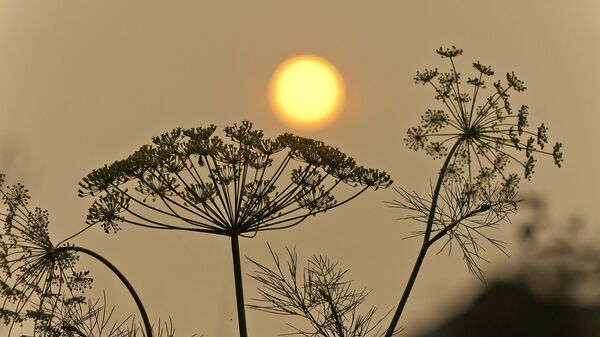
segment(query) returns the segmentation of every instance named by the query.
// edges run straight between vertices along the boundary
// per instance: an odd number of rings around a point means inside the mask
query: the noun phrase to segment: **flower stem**
[[[122,282],[126,287],[130,293],[136,303],[141,315],[144,325],[146,332],[147,337],[153,337],[152,326],[149,319],[146,311],[140,298],[131,284],[126,278],[112,263],[102,256],[95,252],[88,249],[82,247],[72,246],[63,246],[55,249],[52,253],[57,254],[63,252],[71,251],[83,253],[94,258],[102,263],[110,269]]]
[[[238,320],[240,337],[248,337],[247,331],[245,313],[245,308],[243,290],[242,276],[241,267],[239,246],[238,235],[234,233],[231,236],[231,242],[234,271],[235,285],[238,316]]]
[[[389,337],[393,336],[395,330],[414,284],[430,244],[430,237],[435,217],[438,199],[441,187],[443,183],[446,171],[455,152],[464,139],[459,138],[450,150],[440,171],[434,192],[432,198],[427,225],[426,227],[422,245],[419,253],[410,276],[401,298],[400,302],[397,308],[387,331],[386,332],[385,337]]]

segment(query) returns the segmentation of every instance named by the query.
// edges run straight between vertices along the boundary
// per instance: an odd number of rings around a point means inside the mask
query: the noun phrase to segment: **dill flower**
[[[252,123],[247,121],[225,128],[225,134],[229,141],[213,134],[217,127],[177,129],[153,138],[151,145],[145,145],[128,157],[93,171],[81,181],[80,196],[95,196],[96,200],[89,209],[88,223],[100,223],[106,232],[116,232],[125,224],[153,228],[195,231],[230,236],[236,235],[253,236],[257,231],[278,229],[294,226],[310,216],[337,207],[369,189],[387,188],[393,182],[385,172],[358,166],[353,159],[337,149],[318,141],[285,133],[273,140],[265,138],[262,131],[253,129]],[[358,191],[344,195],[335,194],[342,186],[359,187]],[[282,182],[287,174],[292,179]],[[293,163],[299,166],[291,169]],[[144,213],[144,209],[153,213]]]
[[[30,198],[27,190],[23,185],[3,186],[4,176],[0,174],[0,193],[3,201],[4,209],[0,211],[3,227],[0,233],[0,299],[2,303],[0,307],[0,320],[9,327],[8,336],[12,333],[14,325],[29,320],[35,321],[35,331],[39,333],[51,330],[52,313],[43,315],[39,311],[44,307],[57,308],[66,296],[75,297],[91,286],[92,279],[88,275],[88,271],[79,271],[75,269],[78,257],[75,253],[67,251],[58,252],[50,239],[48,231],[48,212],[39,208],[30,209],[28,202]]]
[[[465,86],[461,83],[462,74],[457,71],[454,59],[462,54],[462,49],[452,48],[438,48],[437,53],[443,58],[449,60],[450,68],[446,73],[437,69],[418,72],[414,79],[416,83],[431,86],[435,92],[435,98],[441,103],[438,108],[425,110],[419,126],[408,129],[405,141],[408,147],[416,151],[423,150],[434,159],[445,158],[436,189],[427,197],[398,188],[399,198],[389,203],[393,207],[408,210],[410,214],[402,218],[415,220],[426,224],[426,229],[415,233],[425,237],[429,246],[445,235],[447,240],[444,246],[450,249],[453,243],[460,247],[469,270],[483,280],[483,273],[476,263],[484,258],[480,254],[483,250],[482,242],[488,242],[503,250],[504,243],[487,236],[483,229],[494,228],[516,211],[516,197],[521,176],[514,171],[520,167],[524,178],[529,180],[533,174],[538,155],[552,156],[556,165],[560,167],[563,160],[562,143],[556,143],[552,151],[548,151],[548,127],[543,123],[535,130],[529,129],[529,109],[525,104],[515,110],[510,103],[511,94],[526,90],[525,84],[512,72],[507,73],[505,82],[498,80],[493,82],[491,93],[485,95],[486,83],[494,73],[491,67],[474,62],[475,75],[467,78]]]
[[[285,133],[274,139],[268,139],[248,121],[224,127],[225,139],[215,135],[216,126],[187,129],[178,128],[153,138],[151,144],[143,146],[127,158],[92,171],[81,182],[79,196],[92,196],[96,198],[89,210],[87,221],[90,225],[99,223],[107,233],[119,231],[124,224],[156,229],[181,230],[230,236],[233,261],[240,336],[247,337],[238,237],[254,237],[260,231],[283,229],[297,225],[309,217],[343,205],[370,188],[375,190],[389,187],[393,180],[383,171],[358,166],[354,159],[335,148],[318,141]]]
[[[543,122],[536,130],[529,130],[529,107],[522,104],[517,110],[510,104],[511,93],[527,90],[524,84],[513,72],[507,73],[505,81],[498,80],[492,83],[491,93],[484,94],[487,84],[494,72],[490,66],[485,66],[478,62],[473,63],[474,73],[472,77],[468,77],[464,86],[461,80],[463,75],[457,71],[454,59],[462,54],[462,49],[453,48],[440,48],[436,51],[441,57],[449,60],[451,68],[446,72],[441,72],[436,69],[417,73],[414,79],[416,83],[432,86],[436,94],[435,98],[441,103],[439,109],[428,109],[422,117],[420,125],[409,129],[405,141],[408,147],[414,150],[425,149],[427,154],[436,159],[445,157],[452,150],[448,167],[452,170],[454,179],[458,178],[457,171],[463,179],[464,183],[479,189],[493,181],[503,180],[505,185],[513,184],[515,177],[506,171],[513,163],[522,168],[524,178],[529,180],[533,174],[538,154],[553,156],[556,165],[560,167],[563,160],[561,143],[556,143],[552,151],[547,151],[545,147],[548,142],[547,127]],[[482,96],[486,98],[479,101]]]
[[[399,198],[390,202],[390,206],[407,210],[409,214],[403,217],[423,223],[425,228],[416,232],[414,236],[423,236],[423,243],[413,269],[385,336],[391,337],[407,302],[428,249],[439,240],[445,240],[441,250],[458,246],[469,270],[483,281],[484,275],[478,263],[485,260],[483,254],[485,241],[503,251],[505,243],[486,234],[487,229],[496,228],[516,212],[517,202],[516,198],[520,178],[516,171],[521,170],[524,178],[528,180],[533,176],[538,154],[552,156],[556,165],[560,167],[563,160],[562,143],[556,143],[550,152],[546,147],[549,140],[547,127],[543,123],[535,130],[529,129],[529,109],[525,104],[515,109],[511,104],[511,94],[526,91],[526,85],[512,71],[506,74],[505,81],[499,80],[491,83],[490,93],[486,93],[487,83],[494,74],[492,68],[478,62],[472,63],[476,73],[463,84],[464,76],[458,72],[454,60],[464,52],[454,46],[450,48],[438,48],[437,53],[443,58],[449,60],[450,68],[447,72],[429,69],[416,73],[414,79],[417,84],[430,85],[434,90],[439,106],[424,112],[419,126],[408,129],[405,140],[407,146],[416,151],[423,150],[434,159],[444,159],[435,187],[431,187],[430,195],[425,197],[402,189],[397,189]]]

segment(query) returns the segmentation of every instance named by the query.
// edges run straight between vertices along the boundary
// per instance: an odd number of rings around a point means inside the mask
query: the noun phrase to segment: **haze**
[[[492,65],[499,75],[514,70],[529,88],[516,99],[530,106],[532,122],[548,124],[553,139],[564,142],[565,167],[558,171],[549,159],[539,161],[533,181],[524,185],[523,192],[543,194],[557,218],[578,214],[595,226],[600,219],[596,211],[600,179],[597,96],[600,91],[600,3],[593,1],[376,1],[273,1],[217,2],[181,1],[0,1],[0,168],[12,182],[21,181],[29,187],[35,204],[51,211],[53,236],[60,239],[82,228],[90,200],[77,198],[77,182],[91,170],[130,154],[153,136],[173,128],[215,124],[220,127],[249,118],[270,137],[289,130],[333,144],[366,165],[388,170],[398,186],[425,192],[441,164],[404,146],[405,129],[418,124],[420,114],[435,103],[430,89],[413,84],[414,71],[444,65],[434,51],[440,46],[455,45],[465,50],[459,65],[467,72],[473,60]],[[153,319],[172,317],[179,335],[236,336],[237,327],[230,252],[225,238],[127,229],[116,235],[106,235],[98,228],[79,238],[77,242],[101,253],[118,265],[137,287]],[[341,207],[286,231],[266,233],[240,243],[247,256],[267,263],[267,241],[277,250],[295,246],[303,257],[322,252],[349,268],[357,286],[375,289],[368,300],[384,312],[396,305],[420,244],[418,240],[401,240],[418,227],[393,220],[401,215],[382,203],[395,197],[392,189],[364,194],[350,206]],[[270,110],[266,89],[275,67],[287,57],[303,54],[321,55],[337,67],[346,81],[345,108],[331,126],[311,133],[287,129]],[[482,285],[466,269],[458,255],[428,257],[402,320],[408,336],[443,319],[456,307],[470,300]],[[122,286],[98,265],[89,263],[97,293],[105,288],[121,311],[134,310]],[[284,318],[248,310],[249,335],[272,336],[289,331]],[[512,258],[490,251],[490,264],[483,267],[491,276],[503,275],[519,254],[511,248]],[[246,299],[256,297],[255,282],[245,279]],[[509,223],[499,235],[510,240],[515,230]],[[252,266],[245,260],[243,269],[250,273]]]

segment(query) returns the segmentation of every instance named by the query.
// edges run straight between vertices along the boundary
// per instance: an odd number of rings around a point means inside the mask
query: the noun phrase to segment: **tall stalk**
[[[460,137],[455,143],[447,155],[445,161],[439,174],[435,189],[432,198],[428,220],[421,248],[406,286],[403,293],[399,304],[395,312],[389,327],[384,337],[392,337],[407,301],[415,282],[427,252],[431,244],[430,237],[436,212],[438,198],[440,193],[441,186],[442,186],[447,168],[456,150],[465,138]]]
[[[388,188],[393,182],[386,172],[357,165],[355,160],[333,147],[318,141],[286,133],[269,140],[247,120],[224,128],[225,138],[215,135],[216,126],[185,129],[178,128],[153,138],[151,144],[145,145],[125,159],[92,171],[81,183],[80,196],[92,196],[96,198],[89,210],[87,221],[88,225],[100,223],[107,233],[119,231],[124,224],[157,229],[190,231],[231,237],[240,336],[247,337],[238,236],[254,236],[261,231],[284,229],[298,225],[309,217],[342,206],[370,188],[374,190]],[[292,168],[295,161],[301,166]]]
[[[435,98],[445,109],[428,109],[421,117],[420,126],[408,128],[405,140],[408,147],[416,151],[423,150],[434,159],[446,157],[432,195],[430,208],[424,205],[426,199],[402,190],[398,192],[403,200],[391,202],[395,206],[415,213],[408,217],[426,224],[422,246],[397,309],[385,337],[391,337],[407,301],[429,247],[448,234],[448,243],[455,242],[462,249],[467,268],[482,280],[483,272],[476,264],[481,258],[480,251],[484,250],[479,241],[487,242],[500,249],[504,249],[504,242],[489,237],[483,232],[483,228],[493,228],[509,219],[509,215],[516,212],[516,197],[520,179],[518,173],[509,172],[513,165],[522,167],[524,179],[530,180],[537,161],[534,156],[539,154],[552,156],[556,165],[560,167],[563,160],[562,143],[556,143],[551,151],[544,147],[548,144],[547,128],[543,123],[535,130],[528,130],[528,107],[524,105],[517,109],[511,107],[510,99],[512,92],[522,92],[526,90],[524,83],[512,71],[506,74],[506,83],[501,80],[494,81],[491,93],[481,105],[476,103],[480,90],[486,87],[487,78],[495,74],[490,66],[485,66],[478,61],[472,64],[477,73],[472,77],[467,77],[466,83],[461,85],[461,79],[466,78],[457,71],[454,60],[463,53],[462,49],[453,47],[436,49],[437,54],[449,60],[451,67],[447,72],[430,69],[417,72],[414,78],[416,84],[431,85],[436,93]],[[456,142],[446,156],[446,145],[451,141]],[[444,207],[438,208],[438,197],[443,199]],[[452,160],[458,151],[461,155],[460,160]],[[443,180],[452,173],[447,187]],[[434,222],[440,224],[442,228],[433,228]],[[435,229],[436,235],[430,237]],[[525,156],[517,156],[519,152]]]
[[[149,318],[141,300],[137,293],[131,284],[123,274],[112,263],[102,256],[95,252],[88,249],[82,247],[72,246],[63,246],[56,249],[51,253],[56,254],[63,252],[71,251],[83,253],[94,258],[102,263],[110,269],[121,281],[126,287],[133,298],[140,312],[144,325],[146,332],[146,337],[153,337],[152,328]]]
[[[245,314],[245,308],[243,291],[243,287],[241,265],[240,256],[238,234],[232,234],[231,239],[232,256],[233,260],[236,297],[239,329],[240,337],[248,337],[247,330]]]

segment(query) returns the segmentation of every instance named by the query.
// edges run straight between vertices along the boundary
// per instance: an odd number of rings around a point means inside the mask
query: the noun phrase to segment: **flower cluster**
[[[290,227],[313,215],[341,205],[369,188],[387,188],[393,182],[385,172],[358,166],[353,159],[335,148],[318,141],[285,133],[275,139],[268,139],[248,121],[224,128],[226,139],[214,135],[216,126],[187,129],[175,129],[152,139],[152,144],[143,146],[127,158],[93,171],[81,181],[80,196],[92,195],[97,198],[89,210],[88,223],[100,223],[106,232],[118,231],[124,223],[153,228],[196,231],[224,235],[254,235],[257,231]],[[345,184],[345,195],[339,192]],[[282,182],[286,176],[291,178],[286,182]],[[352,187],[361,187],[352,193]]]
[[[42,308],[57,308],[68,298],[76,298],[91,286],[92,279],[88,275],[88,271],[76,271],[77,254],[66,251],[57,252],[49,237],[48,228],[48,212],[39,208],[30,208],[28,190],[22,185],[4,186],[4,176],[0,174],[0,192],[4,207],[0,212],[0,216],[3,227],[0,233],[0,297],[2,301],[0,308],[0,321],[9,326],[8,335],[12,334],[14,325],[30,319],[35,323],[35,332],[44,335],[56,330],[52,313],[43,312]]]
[[[518,186],[518,175],[506,172],[512,162],[523,168],[523,176],[528,180],[533,175],[536,162],[535,154],[545,154],[553,156],[555,164],[560,167],[563,160],[561,143],[556,143],[551,152],[545,148],[548,142],[547,127],[542,123],[536,131],[528,129],[529,108],[525,105],[515,108],[510,103],[511,92],[523,92],[526,88],[524,83],[512,72],[506,74],[506,83],[499,80],[493,82],[491,94],[478,103],[488,80],[495,73],[490,66],[485,66],[478,62],[472,63],[476,73],[466,80],[467,86],[463,86],[461,80],[462,74],[457,72],[454,59],[462,54],[462,49],[452,48],[440,48],[436,51],[441,57],[449,59],[451,67],[447,72],[441,72],[436,69],[416,73],[415,82],[433,87],[437,99],[441,104],[440,109],[428,109],[422,117],[420,125],[409,129],[405,140],[408,147],[414,150],[423,150],[435,159],[451,156],[446,169],[448,179],[460,180],[475,189],[480,189],[498,179],[502,179],[505,186]]]
[[[423,235],[426,248],[444,237],[446,241],[442,248],[452,249],[453,245],[459,247],[470,271],[483,280],[483,273],[477,263],[482,260],[483,242],[487,242],[502,250],[505,243],[487,236],[484,229],[495,228],[516,211],[516,197],[521,176],[514,169],[521,167],[525,179],[532,179],[538,154],[552,156],[556,165],[560,167],[563,160],[562,143],[556,143],[550,152],[548,148],[548,127],[543,123],[535,130],[529,129],[529,109],[525,104],[515,109],[511,104],[511,93],[526,91],[525,83],[512,72],[506,74],[506,81],[497,80],[491,84],[491,93],[483,94],[494,72],[491,67],[474,62],[475,75],[466,78],[466,85],[462,84],[463,75],[456,70],[455,59],[464,52],[454,46],[450,48],[438,48],[437,53],[443,58],[449,60],[450,68],[445,72],[434,69],[427,69],[417,73],[414,79],[417,84],[429,85],[434,89],[436,100],[440,102],[439,107],[427,110],[421,117],[421,122],[419,126],[408,129],[405,141],[410,150],[424,150],[431,158],[445,160],[439,175],[438,183],[427,198],[402,189],[397,190],[399,198],[390,202],[392,207],[401,208],[411,213],[403,218],[425,223],[425,228],[414,235]],[[481,96],[486,97],[479,102]]]

